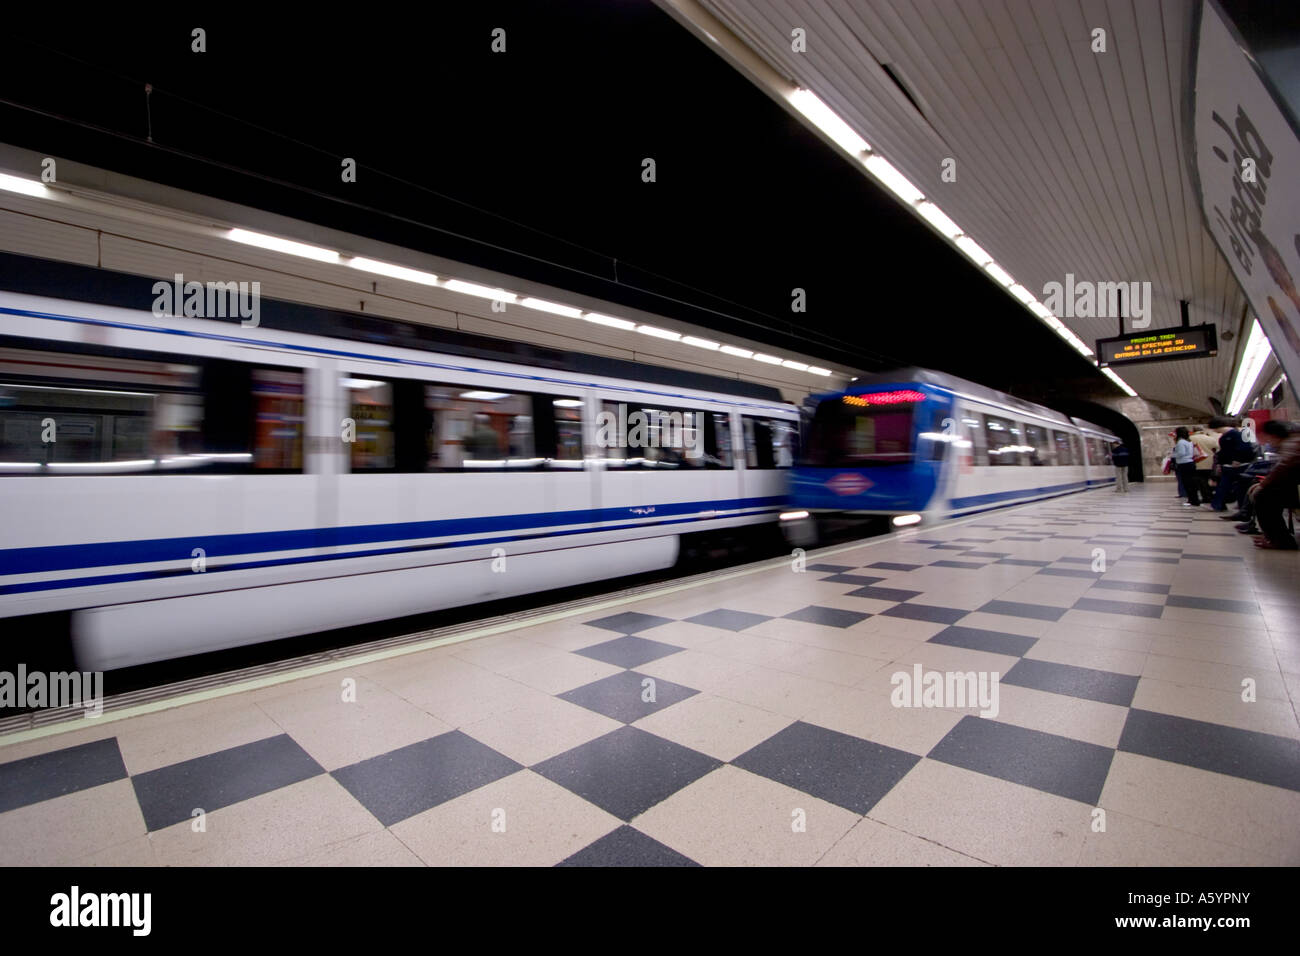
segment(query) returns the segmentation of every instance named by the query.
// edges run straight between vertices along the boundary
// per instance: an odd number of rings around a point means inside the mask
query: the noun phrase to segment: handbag
[[[1171,456],[1166,456],[1163,462],[1163,466],[1162,473],[1166,475],[1170,474],[1172,470],[1172,466],[1173,462]]]

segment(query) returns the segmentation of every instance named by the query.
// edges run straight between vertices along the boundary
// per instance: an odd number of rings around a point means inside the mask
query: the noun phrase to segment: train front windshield
[[[848,468],[904,462],[911,460],[913,452],[913,421],[916,404],[924,396],[892,393],[888,399],[873,395],[847,395],[824,401],[817,408],[811,424],[808,452],[803,464],[813,467]]]

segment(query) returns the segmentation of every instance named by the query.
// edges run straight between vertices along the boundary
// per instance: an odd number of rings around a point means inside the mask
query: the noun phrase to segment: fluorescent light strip
[[[1015,283],[1015,280],[1003,269],[995,262],[991,261],[983,267],[985,271],[1001,285],[1008,288]]]
[[[605,326],[625,330],[632,330],[636,328],[636,323],[624,319],[597,313],[588,312],[581,317],[586,321]]]
[[[39,198],[49,198],[50,190],[40,182],[7,174],[0,173],[0,189]]]
[[[1252,393],[1257,380],[1272,351],[1269,343],[1258,320],[1254,320],[1233,385],[1227,411],[1228,415],[1237,415],[1241,410]]]
[[[503,289],[489,287],[456,279],[446,280],[445,288],[460,293],[497,301],[512,303],[517,302],[518,297],[514,294]]]
[[[933,202],[927,200],[919,203],[916,208],[920,214],[948,239],[953,240],[961,234],[961,229]]]
[[[726,354],[742,358],[754,358],[754,352],[750,350],[728,345],[722,345],[720,351]]]
[[[1018,283],[1010,287],[1008,291],[1018,300],[1027,306],[1030,306],[1037,303],[1034,297],[1028,290]]]
[[[909,205],[914,205],[924,200],[924,194],[911,183],[908,179],[883,157],[873,153],[864,162],[864,166],[880,183]]]
[[[780,363],[784,367],[799,371],[807,371],[809,367],[807,364],[791,360],[785,360]]]
[[[648,325],[638,325],[635,330],[639,333],[654,337],[672,341],[676,341],[682,338],[681,334],[677,332]]]
[[[954,241],[960,251],[982,268],[987,264],[992,261],[992,257],[968,236],[960,235]]]
[[[1137,393],[1115,373],[1109,368],[1101,369],[1101,372],[1114,382],[1130,397],[1137,397]]]
[[[685,344],[714,351],[721,349],[721,344],[715,341],[689,335],[682,337],[681,341]]]
[[[752,356],[754,360],[767,364],[772,364],[779,365],[784,361],[778,357],[762,353],[757,353]]]
[[[351,267],[364,271],[415,283],[432,286],[436,285],[438,277],[431,273],[366,258],[362,257],[354,257],[347,261]]]
[[[869,145],[839,116],[825,104],[822,100],[809,90],[799,88],[789,95],[789,100],[794,107],[835,142],[843,148],[856,156],[869,150]]]
[[[583,315],[580,309],[575,308],[532,297],[525,297],[519,303],[525,307],[532,309],[551,313],[572,318],[579,318]]]
[[[339,263],[341,258],[338,252],[307,244],[233,227],[227,234],[228,239],[248,245],[328,263]]]

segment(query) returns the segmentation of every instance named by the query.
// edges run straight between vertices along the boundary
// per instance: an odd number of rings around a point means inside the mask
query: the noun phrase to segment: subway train
[[[121,300],[147,304],[134,309],[3,291],[0,307],[0,632],[70,640],[79,668],[106,670],[670,567],[692,543],[762,525],[774,537],[799,439],[800,412],[773,387],[465,335],[453,331],[264,301],[261,324],[153,314],[148,293]]]
[[[1112,484],[1116,480],[1106,447],[1120,440],[1103,428],[947,374],[916,368],[858,378],[845,392],[816,396],[802,458],[791,474],[791,505],[782,515],[783,529],[789,541],[807,546],[819,540],[819,528],[838,519],[867,520],[901,526],[944,519]]]

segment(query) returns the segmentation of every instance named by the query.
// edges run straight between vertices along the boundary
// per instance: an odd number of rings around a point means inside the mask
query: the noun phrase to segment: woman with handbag
[[[1186,492],[1187,499],[1184,503],[1184,507],[1199,507],[1200,502],[1198,491],[1194,459],[1197,447],[1189,440],[1188,428],[1180,426],[1175,430],[1176,440],[1173,453],[1176,471]]]

